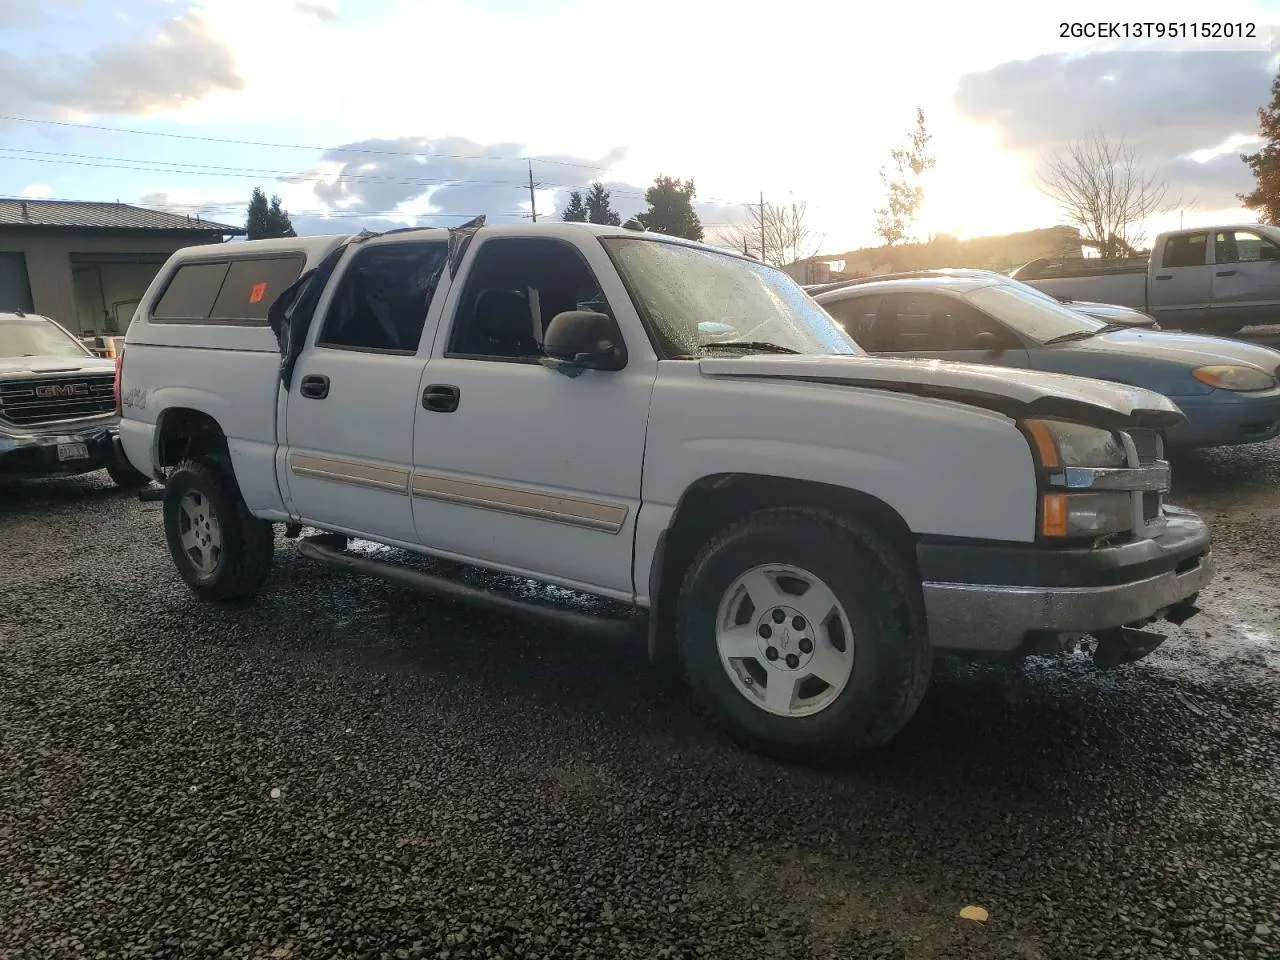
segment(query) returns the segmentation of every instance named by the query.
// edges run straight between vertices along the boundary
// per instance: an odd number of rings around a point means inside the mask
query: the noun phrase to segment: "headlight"
[[[1124,467],[1128,464],[1125,450],[1115,434],[1108,430],[1068,422],[1049,420],[1028,420],[1022,425],[1031,438],[1038,464],[1044,468],[1079,467]]]
[[[1224,364],[1203,366],[1192,371],[1192,377],[1215,388],[1236,392],[1246,392],[1267,390],[1276,387],[1275,378],[1259,368],[1249,366]]]
[[[1047,474],[1046,482],[1060,486],[1069,484],[1071,468],[1124,468],[1128,466],[1127,456],[1119,436],[1106,429],[1056,420],[1028,420],[1021,424],[1029,439],[1037,466]],[[1038,530],[1041,536],[1054,538],[1101,537],[1133,529],[1132,494],[1126,491],[1110,490],[1095,492],[1045,492],[1040,495]]]
[[[1053,493],[1042,495],[1040,533],[1047,537],[1099,537],[1132,530],[1132,494],[1122,491],[1065,494]]]

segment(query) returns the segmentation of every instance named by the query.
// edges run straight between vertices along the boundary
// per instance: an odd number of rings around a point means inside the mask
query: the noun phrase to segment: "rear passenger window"
[[[228,262],[212,263],[188,263],[178,268],[152,312],[152,320],[161,322],[190,321],[202,321],[208,318],[228,270]]]
[[[304,260],[298,256],[267,258],[255,258],[232,261],[209,318],[219,322],[255,321],[259,323],[266,323],[269,308],[278,296],[300,276]]]
[[[875,320],[880,299],[879,295],[841,299],[823,304],[824,309],[843,327],[848,334],[861,344],[868,335]]]
[[[1166,241],[1162,266],[1168,268],[1199,266],[1205,265],[1208,240],[1208,233],[1173,236]]]
[[[276,257],[251,257],[229,261],[188,263],[179,267],[152,312],[152,322],[188,322],[256,326],[266,324],[269,308],[282,291],[299,277],[304,263],[302,256],[289,255]]]
[[[383,244],[365,248],[356,253],[340,279],[317,342],[317,346],[412,355],[417,351],[429,306],[447,258],[447,243],[436,241]]]

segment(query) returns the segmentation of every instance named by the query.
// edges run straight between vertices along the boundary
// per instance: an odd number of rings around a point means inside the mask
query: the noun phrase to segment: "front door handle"
[[[1156,280],[1166,280],[1171,279],[1174,277],[1170,274],[1161,274],[1156,276]]]
[[[460,391],[457,386],[442,384],[434,384],[426,387],[422,396],[422,405],[425,410],[436,412],[452,412],[458,409],[460,398]]]
[[[1228,270],[1224,271],[1218,271],[1215,276],[1222,277],[1228,277],[1236,275],[1237,271],[1235,270]]]
[[[326,375],[307,375],[302,378],[300,386],[300,392],[303,397],[315,399],[323,399],[329,394],[330,380]]]

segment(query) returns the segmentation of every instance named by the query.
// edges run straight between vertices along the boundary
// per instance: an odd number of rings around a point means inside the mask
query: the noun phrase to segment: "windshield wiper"
[[[765,341],[717,341],[698,345],[704,350],[708,350],[724,348],[729,349],[754,350],[761,352],[781,354],[799,355],[800,351]]]
[[[1078,330],[1053,337],[1043,342],[1045,346],[1066,342],[1090,338],[1096,335],[1099,331],[1089,330]]]
[[[1077,330],[1045,340],[1043,345],[1048,345],[1091,338],[1107,333],[1128,329],[1129,325],[1120,323],[1110,322],[1095,330]]]

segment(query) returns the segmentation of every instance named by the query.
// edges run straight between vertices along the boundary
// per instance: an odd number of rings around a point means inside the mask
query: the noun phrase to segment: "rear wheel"
[[[229,464],[217,457],[202,457],[181,462],[169,476],[165,489],[163,509],[166,540],[180,575],[196,595],[207,600],[232,600],[256,594],[268,575],[274,548],[274,534],[271,524],[252,515],[241,497]]]
[[[910,578],[896,554],[878,534],[856,522],[824,511],[804,509],[773,509],[754,514],[725,528],[706,545],[687,571],[680,596],[678,642],[689,683],[704,706],[736,738],[764,755],[793,760],[839,759],[867,752],[890,741],[912,717],[928,685],[933,658]]]

